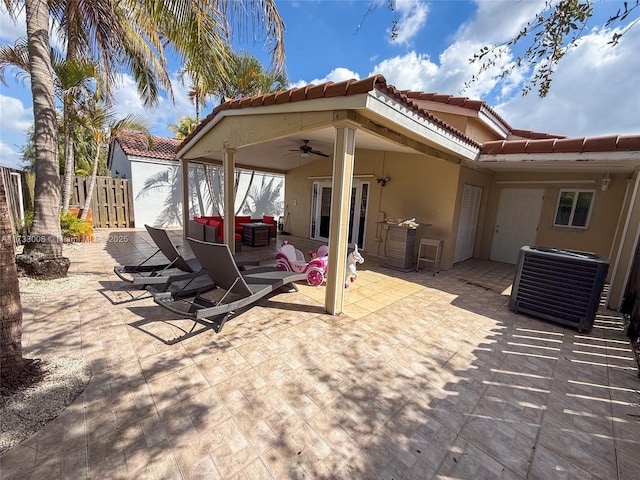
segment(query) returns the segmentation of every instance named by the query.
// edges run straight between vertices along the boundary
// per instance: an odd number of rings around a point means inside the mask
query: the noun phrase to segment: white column
[[[336,130],[333,165],[332,196],[330,215],[329,252],[325,306],[328,313],[335,315],[342,313],[344,306],[344,286],[348,240],[348,231],[355,148],[355,133],[358,126],[348,121],[335,125]]]
[[[235,204],[235,164],[234,159],[235,149],[228,148],[224,150],[223,164],[224,182],[224,223],[223,227],[224,233],[224,243],[228,245],[232,254],[235,254],[235,218],[234,214]]]
[[[187,238],[189,235],[189,221],[190,217],[189,198],[189,164],[188,160],[183,158],[184,159],[180,159],[181,166],[182,184],[182,206],[183,238]]]

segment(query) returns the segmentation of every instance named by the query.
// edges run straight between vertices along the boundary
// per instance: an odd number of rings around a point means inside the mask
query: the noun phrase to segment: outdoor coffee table
[[[243,223],[239,224],[243,227],[243,235],[242,240],[244,245],[255,247],[266,246],[270,244],[269,224],[258,222],[254,222],[250,223]]]

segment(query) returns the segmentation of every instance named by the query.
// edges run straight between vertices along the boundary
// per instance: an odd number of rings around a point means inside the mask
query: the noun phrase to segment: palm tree
[[[40,181],[36,183],[34,205],[35,215],[32,230],[35,238],[46,237],[47,242],[34,242],[25,244],[22,266],[33,273],[33,265],[44,263],[30,261],[35,257],[46,257],[46,270],[39,270],[46,276],[57,277],[66,275],[70,261],[62,256],[61,230],[59,220],[59,180],[58,161],[56,153],[57,141],[56,115],[54,101],[53,78],[49,48],[47,0],[25,0],[31,86],[35,121],[34,130],[36,159],[35,172]],[[25,373],[29,373],[29,362],[23,358],[21,339],[22,335],[22,313],[13,244],[11,240],[9,249],[4,246],[0,249],[0,296],[2,308],[0,312],[0,385],[18,386],[25,380]],[[5,192],[4,180],[0,180],[0,240],[12,238]],[[11,6],[9,0],[4,1],[9,12]]]
[[[48,9],[46,0],[25,0],[26,10],[27,35],[33,108],[35,121],[34,132],[36,159],[34,171],[36,175],[33,230],[34,238],[47,240],[26,243],[22,256],[27,264],[33,264],[32,260],[44,257],[62,259],[61,231],[59,221],[60,189],[60,179],[58,167],[57,144],[57,124],[54,97],[54,85],[48,33],[49,23]],[[68,258],[57,262],[47,262],[51,268],[41,274],[54,277],[66,275],[69,263]],[[9,9],[8,0],[4,2]],[[28,266],[26,271],[32,271]]]
[[[86,197],[84,206],[82,210],[81,218],[85,219],[89,210],[95,187],[101,150],[107,148],[111,140],[118,133],[126,130],[140,132],[147,136],[149,147],[151,147],[152,138],[149,131],[147,122],[141,117],[136,115],[129,115],[119,120],[115,120],[113,114],[106,105],[94,100],[86,103],[80,113],[83,124],[92,133],[95,146],[95,150],[90,181]]]
[[[54,87],[56,95],[63,105],[62,137],[64,141],[64,149],[63,154],[65,169],[65,179],[62,192],[62,210],[65,214],[69,208],[72,187],[75,170],[74,129],[77,120],[74,115],[75,107],[86,98],[95,94],[94,90],[101,91],[101,80],[96,63],[86,58],[63,59],[55,49],[51,49],[51,61],[54,74]],[[11,46],[0,46],[0,81],[5,84],[4,74],[7,69],[12,67],[16,69],[16,79],[20,79],[29,74],[30,70],[28,49],[26,40],[20,39]]]
[[[209,94],[217,96],[223,101],[227,99],[252,96],[275,92],[286,89],[288,81],[286,75],[282,70],[275,68],[265,69],[257,58],[247,52],[236,53],[232,52],[228,63],[227,70],[224,75],[209,77],[208,83],[205,87]]]
[[[173,132],[176,139],[183,140],[195,130],[199,123],[199,120],[186,116],[181,118],[174,124],[169,125],[169,130]]]

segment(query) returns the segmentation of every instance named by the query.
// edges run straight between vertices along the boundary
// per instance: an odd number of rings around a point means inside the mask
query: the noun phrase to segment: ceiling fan
[[[296,149],[292,149],[288,151],[296,152],[300,151],[301,155],[305,155],[308,156],[309,154],[313,154],[324,157],[329,157],[329,155],[317,150],[314,150],[309,144],[309,140],[305,139],[302,139],[303,144],[298,147],[300,148]]]

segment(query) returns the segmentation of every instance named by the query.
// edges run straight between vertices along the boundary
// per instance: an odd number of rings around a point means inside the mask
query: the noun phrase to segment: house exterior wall
[[[480,143],[496,140],[500,139],[496,133],[489,128],[477,118],[473,117],[438,111],[430,111],[431,114],[458,130],[469,137]]]
[[[453,262],[455,239],[454,224],[457,230],[456,212],[461,166],[456,164],[424,155],[356,149],[354,175],[373,175],[360,180],[371,181],[364,250],[380,256],[384,256],[387,229],[376,222],[388,218],[415,219],[419,222],[433,224],[429,227],[420,227],[418,235],[443,238],[445,242],[442,263],[442,269],[450,268]],[[288,217],[286,230],[294,235],[308,238],[310,229],[312,184],[320,177],[329,181],[332,173],[332,160],[322,158],[292,170],[286,176],[285,202]],[[388,175],[391,180],[383,187],[375,180]],[[466,172],[467,176],[475,177],[476,173]],[[484,178],[481,183],[488,183]]]
[[[535,188],[544,190],[544,198],[536,238],[536,245],[593,252],[614,261],[610,257],[624,202],[628,174],[611,175],[614,180],[607,191],[600,191],[601,173],[560,173],[556,172],[536,173],[511,172],[495,174],[489,195],[485,217],[485,224],[481,237],[479,258],[490,258],[492,242],[501,190],[505,188]],[[574,228],[553,226],[560,189],[596,190],[588,228]]]
[[[131,169],[131,181],[134,200],[134,210],[136,222],[136,227],[141,227],[145,224],[158,227],[175,227],[180,226],[180,208],[176,201],[181,195],[181,180],[179,168],[177,162],[146,159],[130,159]],[[153,182],[153,188],[144,189],[147,182]]]
[[[113,178],[122,178],[131,179],[131,166],[128,158],[117,141],[111,143],[111,156],[112,154],[110,169],[110,173]]]

